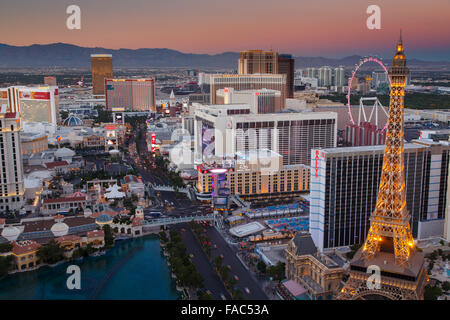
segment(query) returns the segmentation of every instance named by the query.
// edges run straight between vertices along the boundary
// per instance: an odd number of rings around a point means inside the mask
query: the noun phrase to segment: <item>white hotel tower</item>
[[[17,210],[21,209],[24,203],[24,185],[23,172],[22,157],[20,139],[20,123],[19,114],[15,112],[8,112],[6,105],[0,106],[0,208],[1,212]]]

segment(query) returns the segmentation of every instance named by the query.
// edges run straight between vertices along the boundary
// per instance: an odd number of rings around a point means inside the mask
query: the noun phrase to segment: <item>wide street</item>
[[[250,271],[246,269],[242,263],[238,258],[236,254],[237,253],[224,239],[217,229],[213,227],[206,227],[206,233],[211,242],[213,248],[211,252],[212,259],[221,255],[224,257],[223,262],[224,266],[231,265],[230,276],[234,277],[236,275],[238,278],[236,285],[243,293],[244,299],[267,300],[268,298],[257,281],[253,276]],[[245,288],[249,288],[249,293],[246,292]],[[214,244],[218,247],[214,249]]]
[[[267,296],[253,275],[243,264],[236,255],[237,250],[231,247],[216,228],[212,227],[205,227],[207,235],[211,241],[213,248],[211,252],[212,259],[221,255],[224,257],[223,266],[230,266],[229,276],[237,280],[235,287],[240,289],[245,299],[256,300],[268,300]],[[188,254],[193,254],[193,262],[197,269],[203,276],[205,280],[205,288],[210,291],[213,299],[220,299],[223,293],[228,300],[230,297],[218,275],[211,263],[198,242],[188,224],[173,225],[172,227],[180,232],[182,238],[187,248]],[[168,179],[167,175],[162,168],[152,166],[153,162],[153,158],[148,150],[147,145],[145,128],[140,128],[134,136],[130,138],[129,148],[130,154],[126,159],[138,172],[144,183],[150,182],[157,185],[168,185]],[[205,214],[213,212],[209,204],[198,204],[194,203],[183,194],[178,194],[168,191],[156,191],[155,194],[161,205],[153,207],[164,215],[176,216]],[[150,161],[146,163],[142,159],[147,159]],[[137,143],[140,147],[135,147]]]
[[[192,260],[198,272],[203,276],[205,289],[210,291],[211,295],[214,300],[222,300],[221,295],[223,294],[227,300],[231,298],[224,285],[219,277],[217,273],[209,261],[207,256],[200,246],[188,224],[185,223],[181,224],[170,226],[179,232],[183,242],[186,246],[187,250],[187,254],[193,254]]]

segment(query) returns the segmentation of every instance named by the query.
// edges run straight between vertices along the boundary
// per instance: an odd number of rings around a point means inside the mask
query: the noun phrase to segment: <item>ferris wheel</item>
[[[352,113],[351,102],[351,92],[352,84],[356,74],[361,67],[366,63],[370,62],[374,62],[378,64],[383,70],[387,75],[390,85],[390,78],[388,74],[388,70],[381,60],[376,57],[368,56],[370,57],[365,57],[355,66],[349,79],[348,86],[347,103],[348,111],[351,123],[358,125],[363,121],[367,122],[371,122],[375,116],[375,121],[378,128],[382,128],[381,131],[385,131],[388,125],[387,121],[383,124],[380,125],[378,122],[380,117],[378,117],[378,112],[384,112],[387,118],[388,113],[376,97],[366,98],[361,98],[359,107],[358,116],[358,121],[356,122],[354,117]],[[365,101],[372,101],[374,102],[372,110],[368,117],[365,111],[366,106],[364,104]]]

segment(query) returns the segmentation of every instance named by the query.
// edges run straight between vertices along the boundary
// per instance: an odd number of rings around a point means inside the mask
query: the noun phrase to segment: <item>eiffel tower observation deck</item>
[[[406,60],[401,33],[392,63],[389,69],[389,76],[391,80],[390,99],[384,156],[382,171],[376,206],[370,218],[371,224],[365,243],[355,256],[350,263],[350,277],[337,299],[387,299],[398,300],[423,299],[424,288],[428,279],[424,267],[424,255],[416,250],[410,227],[410,216],[407,211],[406,202],[404,164],[404,102],[406,78],[409,74],[409,70],[406,66]],[[380,272],[380,281],[376,283],[371,281],[372,270],[379,268]]]

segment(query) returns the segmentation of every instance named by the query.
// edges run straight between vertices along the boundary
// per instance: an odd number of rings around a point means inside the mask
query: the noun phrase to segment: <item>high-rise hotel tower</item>
[[[278,53],[273,51],[251,50],[247,51],[241,51],[238,66],[238,74],[278,74]]]
[[[18,112],[11,112],[7,110],[7,106],[0,106],[0,211],[5,212],[17,210],[21,209],[24,203],[24,186],[23,169],[20,136],[20,121]]]
[[[110,54],[92,54],[91,57],[92,84],[93,86],[93,95],[105,95],[105,79],[109,79],[113,78],[112,55]]]

